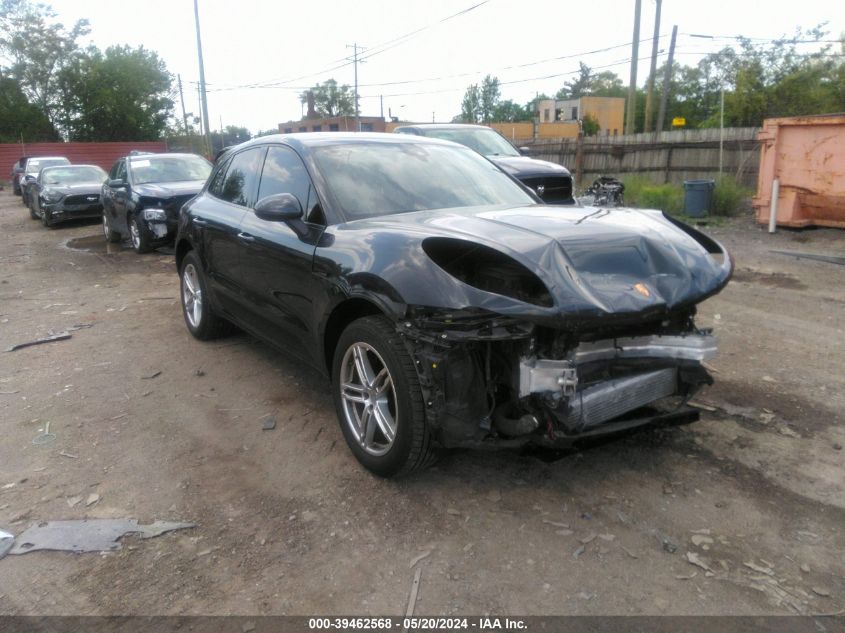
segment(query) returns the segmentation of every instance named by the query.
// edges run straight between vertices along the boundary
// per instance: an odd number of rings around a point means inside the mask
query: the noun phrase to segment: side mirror
[[[301,218],[303,213],[301,204],[295,195],[288,193],[281,193],[265,197],[256,204],[255,209],[256,216],[263,220],[284,222],[299,219]]]
[[[529,155],[531,150],[531,148],[526,146],[522,146],[518,148],[518,150],[521,155]]]
[[[126,186],[126,182],[122,179],[112,179],[108,180],[108,186],[114,188],[121,188]]]

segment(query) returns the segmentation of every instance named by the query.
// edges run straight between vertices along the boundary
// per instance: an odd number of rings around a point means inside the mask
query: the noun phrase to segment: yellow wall
[[[510,140],[529,139],[533,138],[533,133],[534,127],[532,122],[503,122],[501,123],[491,123],[489,126],[496,130],[506,138]]]
[[[580,98],[581,104],[581,109],[580,116],[591,115],[597,119],[601,129],[599,134],[602,135],[608,134],[613,135],[615,129],[619,135],[623,134],[624,124],[624,117],[625,99],[621,98],[595,97],[585,96]]]
[[[559,138],[577,138],[579,130],[578,122],[551,122],[547,123],[543,122],[539,124],[538,138],[542,139]]]

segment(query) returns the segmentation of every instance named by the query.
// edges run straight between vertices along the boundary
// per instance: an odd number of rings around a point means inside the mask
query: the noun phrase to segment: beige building
[[[340,131],[358,131],[356,127],[356,120],[354,116],[340,116],[336,117],[324,118],[319,117],[305,118],[298,121],[289,121],[278,125],[280,133],[315,132]],[[385,132],[385,120],[380,117],[360,116],[360,131],[367,132]]]
[[[602,135],[615,136],[623,133],[624,123],[625,99],[616,97],[607,97],[586,96],[575,99],[563,100],[547,99],[538,102],[540,124],[557,121],[575,123],[589,115],[598,121]]]

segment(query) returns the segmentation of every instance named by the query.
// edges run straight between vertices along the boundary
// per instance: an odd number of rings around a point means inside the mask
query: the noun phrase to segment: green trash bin
[[[690,180],[684,182],[684,213],[690,217],[703,217],[707,216],[710,209],[712,194],[715,184],[715,180]]]

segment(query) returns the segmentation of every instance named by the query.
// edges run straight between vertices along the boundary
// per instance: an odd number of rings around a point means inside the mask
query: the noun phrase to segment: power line
[[[484,0],[469,7],[422,27],[398,37],[369,48],[370,53],[359,57],[360,61],[384,52],[401,44],[424,31],[470,12],[488,3],[491,0]],[[264,87],[271,84],[280,85],[312,77],[316,77],[348,66],[354,63],[346,58],[342,58],[334,61],[342,63],[322,70],[288,79],[281,78],[257,81],[251,83],[216,89],[213,91],[231,90],[243,88]]]

